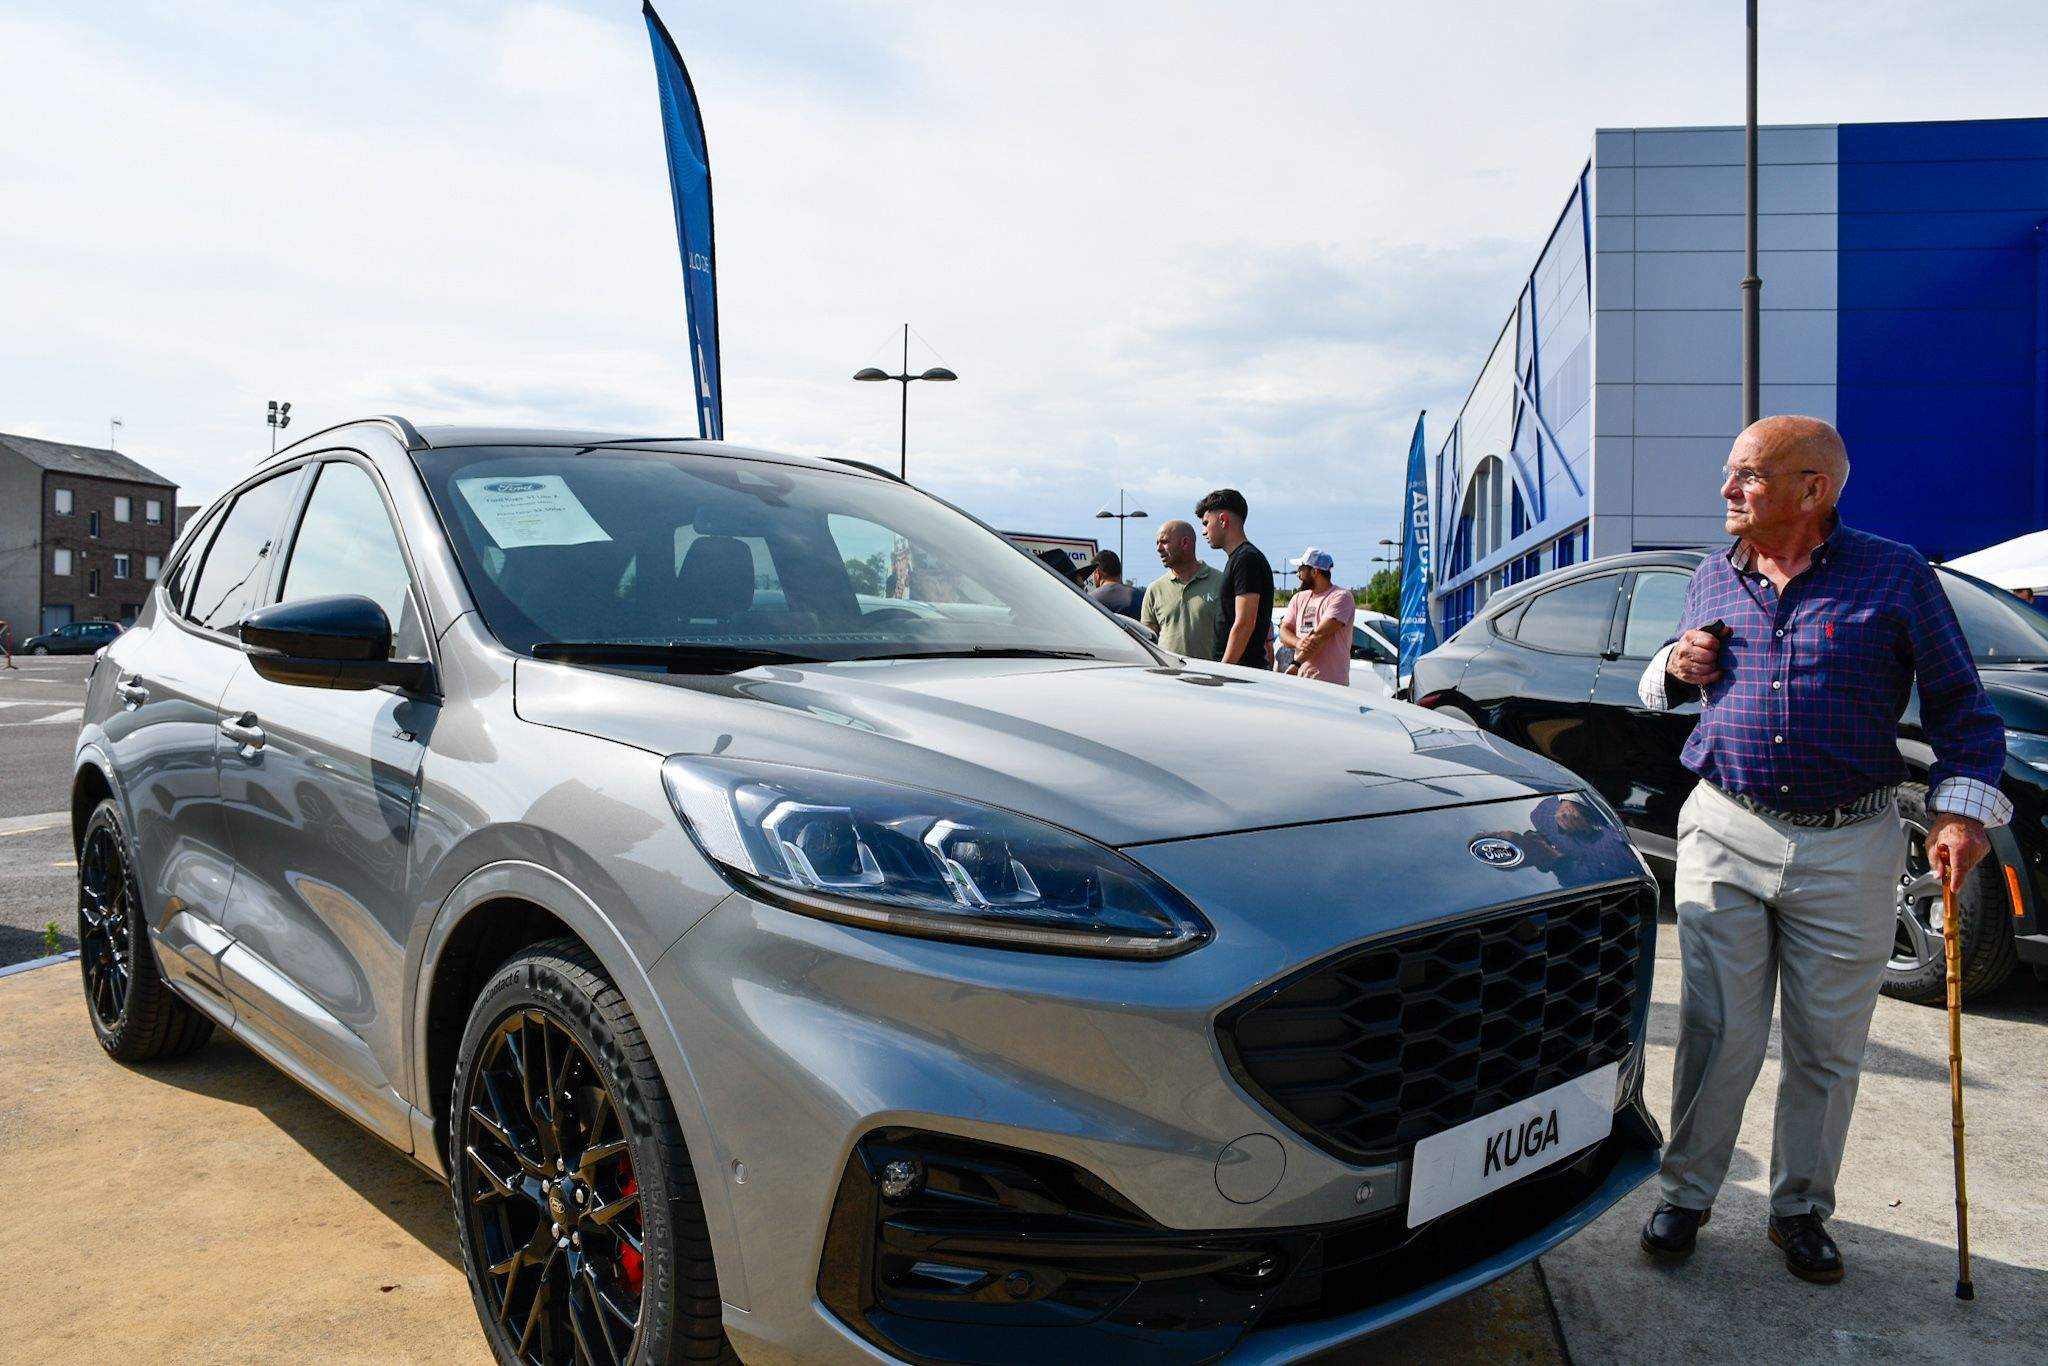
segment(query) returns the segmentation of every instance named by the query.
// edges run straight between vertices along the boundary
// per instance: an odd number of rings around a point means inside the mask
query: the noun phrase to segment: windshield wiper
[[[547,641],[538,643],[531,650],[533,658],[576,663],[607,664],[658,664],[677,674],[724,674],[766,665],[809,664],[827,662],[819,657],[769,649],[696,642],[669,643],[604,641],[582,642]]]
[[[846,662],[873,660],[901,660],[953,658],[1060,659],[1100,659],[1098,655],[1088,651],[1016,646],[975,646],[965,648],[891,652],[858,656]]]

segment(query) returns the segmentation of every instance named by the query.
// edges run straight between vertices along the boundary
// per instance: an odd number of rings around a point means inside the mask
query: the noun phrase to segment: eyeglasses
[[[1780,471],[1775,474],[1766,474],[1753,470],[1740,468],[1730,465],[1724,465],[1721,470],[1724,484],[1731,480],[1737,481],[1743,489],[1751,489],[1792,472]],[[1804,468],[1795,472],[1802,475],[1818,474],[1820,471],[1808,468]]]

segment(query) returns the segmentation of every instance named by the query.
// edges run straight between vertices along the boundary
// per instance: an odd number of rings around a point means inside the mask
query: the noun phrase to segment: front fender
[[[621,930],[599,905],[561,874],[535,863],[507,859],[482,866],[465,877],[443,901],[425,937],[421,957],[408,982],[408,1054],[414,1080],[412,1106],[414,1157],[445,1176],[446,1163],[435,1136],[435,1097],[423,1094],[430,1071],[428,1052],[430,990],[448,944],[467,917],[496,901],[517,900],[538,906],[559,920],[591,950],[633,1010],[654,1054],[690,1152],[712,1242],[722,1299],[737,1308],[746,1308],[745,1281],[736,1255],[737,1231],[700,1091],[671,1017]]]

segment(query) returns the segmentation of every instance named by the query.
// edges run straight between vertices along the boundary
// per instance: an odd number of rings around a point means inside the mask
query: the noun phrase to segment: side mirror
[[[246,616],[238,628],[243,647],[257,673],[268,680],[289,685],[360,691],[391,684],[413,691],[427,691],[431,682],[430,664],[389,659],[392,633],[387,616],[376,602],[360,595],[332,595],[269,605]]]

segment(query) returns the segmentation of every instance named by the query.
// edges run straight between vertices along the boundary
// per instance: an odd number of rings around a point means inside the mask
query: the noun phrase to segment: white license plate
[[[1410,1229],[1554,1164],[1604,1139],[1611,1131],[1619,1063],[1612,1064],[1417,1142],[1414,1149],[1407,1223]]]

